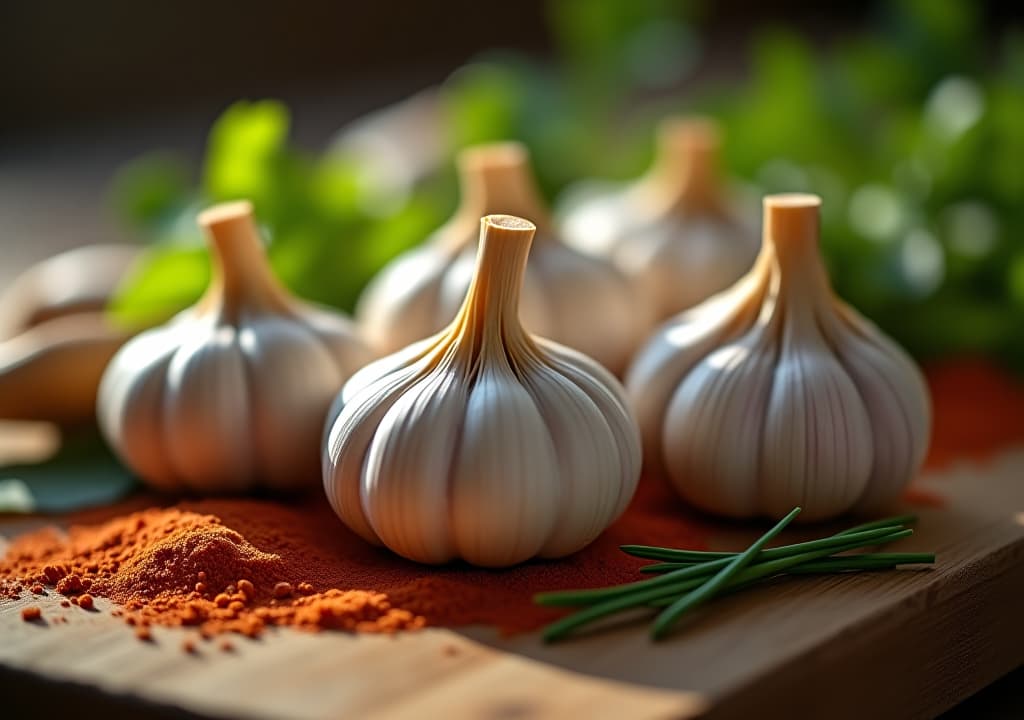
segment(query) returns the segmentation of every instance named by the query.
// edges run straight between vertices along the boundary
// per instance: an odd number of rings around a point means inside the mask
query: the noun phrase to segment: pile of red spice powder
[[[704,548],[700,523],[690,517],[667,488],[646,480],[628,512],[591,546],[569,558],[556,561],[536,561],[510,570],[485,570],[457,564],[437,569],[408,562],[381,548],[370,546],[344,527],[324,499],[291,502],[244,499],[210,499],[147,509],[94,524],[72,525],[66,534],[52,527],[17,538],[0,564],[0,590],[9,597],[49,587],[75,598],[82,593],[109,598],[121,606],[126,621],[145,639],[150,625],[195,626],[206,636],[232,631],[254,636],[270,625],[377,632],[413,629],[424,626],[494,625],[506,633],[532,629],[556,617],[558,613],[532,604],[533,593],[554,588],[597,586],[636,579],[641,561],[620,552],[620,543],[652,543]]]
[[[323,499],[283,502],[246,499],[202,500],[124,514],[123,506],[85,514],[91,524],[74,525],[65,533],[52,527],[17,538],[0,563],[0,595],[14,597],[51,588],[81,606],[93,606],[93,596],[110,598],[141,639],[149,638],[149,625],[194,626],[206,637],[232,631],[255,637],[268,626],[386,632],[435,626],[492,625],[507,633],[534,629],[557,617],[558,611],[533,605],[532,596],[541,590],[592,587],[635,580],[644,561],[625,555],[617,547],[624,542],[701,549],[714,526],[688,511],[663,482],[645,477],[628,512],[592,545],[568,559],[536,561],[508,570],[484,570],[457,564],[440,568],[416,565],[365,543],[343,526]],[[981,459],[1007,445],[1024,442],[1024,391],[1014,380],[981,361],[963,361],[935,367],[929,374],[935,406],[933,450],[928,463],[933,467],[961,457]],[[939,504],[942,498],[911,491],[906,499],[910,504]]]

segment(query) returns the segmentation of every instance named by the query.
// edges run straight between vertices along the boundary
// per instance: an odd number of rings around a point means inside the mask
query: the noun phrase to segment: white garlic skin
[[[203,493],[238,492],[257,486],[286,490],[315,486],[318,475],[318,445],[326,412],[334,395],[350,375],[373,357],[346,318],[294,300],[273,278],[264,258],[248,202],[220,205],[199,215],[215,251],[215,277],[205,297],[164,326],[140,334],[117,353],[104,373],[98,396],[98,421],[106,439],[125,463],[152,487],[170,491],[186,489]]]
[[[659,157],[654,167],[640,180],[617,189],[588,193],[570,191],[560,226],[568,244],[587,254],[608,260],[632,280],[638,291],[644,293],[656,319],[663,320],[729,287],[750,268],[759,247],[754,229],[728,208],[723,199],[717,169],[719,142],[716,129],[707,121],[673,119],[663,125],[659,134]]]
[[[808,195],[778,195],[765,198],[765,242],[754,268],[736,285],[664,325],[637,356],[627,375],[626,386],[642,431],[645,454],[652,468],[664,472],[682,497],[702,510],[733,517],[782,516],[799,505],[803,521],[830,518],[849,511],[872,512],[894,501],[919,470],[927,450],[931,423],[930,398],[922,374],[904,351],[832,293],[818,247],[818,197]]]
[[[529,218],[539,229],[528,263],[521,298],[520,314],[527,331],[558,342],[592,357],[614,373],[621,373],[652,324],[643,295],[635,291],[629,280],[607,262],[584,255],[562,243],[555,234],[532,180],[526,148],[517,143],[498,143],[464,151],[459,160],[460,180],[463,196],[458,214],[420,246],[400,256],[378,274],[361,296],[355,314],[367,340],[381,353],[390,353],[438,332],[450,323],[462,305],[476,261],[478,221],[482,215],[504,213]]]
[[[484,217],[477,272],[460,313],[444,332],[370,364],[351,378],[329,413],[323,451],[323,477],[327,497],[343,522],[371,543],[382,544],[410,560],[438,565],[458,558],[479,566],[504,567],[536,557],[562,557],[585,547],[624,511],[636,488],[641,464],[639,433],[619,383],[600,365],[576,351],[524,333],[517,317],[518,295],[534,225],[508,216]]]

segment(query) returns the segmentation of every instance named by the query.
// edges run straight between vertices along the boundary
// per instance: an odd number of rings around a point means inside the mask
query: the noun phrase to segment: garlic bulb
[[[0,340],[5,340],[49,320],[72,315],[103,311],[123,277],[140,255],[141,247],[127,244],[104,244],[83,246],[60,253],[35,264],[17,276],[0,296]]]
[[[640,421],[646,457],[660,463],[683,498],[706,511],[737,517],[760,515],[781,517],[795,506],[803,507],[803,520],[826,518],[851,510],[869,511],[896,498],[922,465],[930,434],[930,400],[922,375],[904,351],[833,294],[818,248],[818,199],[815,195],[772,195],[765,199],[764,246],[753,268],[737,285],[666,324],[637,356],[628,374],[627,390]]]
[[[339,517],[362,537],[418,562],[443,563],[458,557],[481,566],[507,566],[535,557],[564,557],[588,544],[624,510],[636,487],[641,463],[638,431],[618,382],[594,361],[570,349],[526,333],[518,320],[519,295],[535,226],[518,218],[500,215],[483,218],[476,269],[463,304],[453,322],[442,333],[368,365],[346,384],[330,413],[324,439],[323,471],[326,494]]]
[[[0,296],[0,418],[47,421],[69,426],[94,422],[96,415],[96,393],[104,368],[116,351],[133,334],[127,328],[117,327],[107,319],[103,311],[123,275],[139,256],[140,248],[132,245],[111,244],[85,246],[63,252],[35,264],[16,277]]]
[[[525,148],[517,143],[502,143],[466,150],[458,157],[462,202],[455,216],[421,246],[399,257],[373,280],[361,297],[355,314],[368,340],[382,353],[392,352],[441,330],[456,316],[472,277],[480,216],[503,213],[529,218],[539,229],[529,261],[522,296],[521,317],[527,330],[566,345],[594,358],[613,372],[620,373],[649,328],[645,310],[639,306],[628,281],[607,263],[585,256],[561,243],[553,233],[547,212],[534,185]]]
[[[214,279],[203,299],[164,326],[141,334],[121,348],[106,370],[99,389],[98,414],[102,431],[123,461],[150,484],[161,489],[189,488],[200,491],[239,491],[258,484],[285,490],[315,483],[319,440],[329,403],[345,380],[372,357],[345,318],[301,303],[290,296],[272,275],[263,254],[249,202],[220,205],[199,214],[214,251]]]
[[[724,199],[718,164],[720,142],[717,128],[707,120],[671,119],[660,128],[656,163],[643,178],[617,191],[595,194],[568,201],[562,228],[567,243],[584,252],[610,260],[646,294],[656,320],[662,320],[696,304],[731,285],[750,267],[757,252],[756,232],[731,211]]]
[[[9,339],[0,342],[0,418],[54,422],[65,427],[95,422],[97,392],[101,377],[111,358],[131,335],[128,331],[114,326],[102,312],[81,312],[54,317],[38,323]]]

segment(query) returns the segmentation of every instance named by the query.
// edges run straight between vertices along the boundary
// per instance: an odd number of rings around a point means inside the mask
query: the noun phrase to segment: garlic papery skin
[[[355,315],[367,339],[380,353],[391,353],[446,327],[458,312],[473,275],[480,217],[491,214],[507,214],[527,218],[537,225],[537,235],[529,260],[521,296],[520,316],[527,330],[575,349],[597,360],[614,373],[622,373],[629,359],[650,328],[646,307],[627,279],[609,263],[580,253],[560,242],[535,185],[525,147],[517,143],[498,143],[464,150],[458,160],[462,204],[453,217],[421,246],[398,257],[371,282],[361,297]]]
[[[349,380],[329,413],[323,448],[324,489],[334,509],[344,523],[363,537],[414,561],[436,564],[458,559],[488,567],[510,566],[535,557],[562,557],[585,547],[622,513],[636,489],[641,463],[639,432],[618,381],[596,362],[573,350],[527,333],[519,321],[519,296],[535,227],[523,219],[501,215],[483,218],[476,266],[463,303],[452,323],[439,334],[367,365]]]
[[[826,519],[849,511],[871,512],[895,500],[921,467],[929,443],[931,420],[930,397],[922,375],[908,355],[832,292],[818,246],[818,196],[795,194],[766,196],[763,247],[751,271],[733,287],[665,324],[639,353],[627,375],[627,390],[640,424],[646,456],[654,469],[663,471],[683,498],[703,510],[732,517],[783,516],[795,506],[803,507],[802,520]]]
[[[350,375],[373,358],[368,348],[345,317],[296,301],[276,280],[267,263],[248,201],[212,207],[198,216],[213,249],[214,273],[210,286],[200,301],[164,326],[140,334],[117,352],[105,372],[99,388],[98,417],[104,436],[126,464],[153,487],[165,490],[185,489],[211,493],[243,491],[258,485],[285,491],[317,484],[320,431],[332,398]]]
[[[664,122],[659,130],[656,162],[644,177],[619,189],[597,193],[568,192],[561,228],[567,243],[585,253],[611,261],[646,294],[656,320],[662,320],[699,303],[731,285],[750,268],[758,248],[755,230],[730,208],[726,200],[719,169],[720,138],[716,126],[709,120],[673,118]]]

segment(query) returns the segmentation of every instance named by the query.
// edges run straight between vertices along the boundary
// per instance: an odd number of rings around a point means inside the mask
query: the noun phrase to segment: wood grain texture
[[[275,631],[260,641],[234,640],[236,652],[224,653],[205,643],[195,657],[180,650],[184,632],[157,629],[154,643],[142,643],[99,602],[101,613],[59,608],[57,596],[0,604],[0,664],[45,678],[83,683],[117,694],[213,716],[310,718],[344,716],[411,718],[629,717],[633,718],[742,717],[931,718],[1024,662],[1024,616],[1016,608],[1024,594],[1024,451],[1013,451],[982,468],[965,463],[923,479],[922,487],[947,499],[944,508],[923,508],[916,535],[892,547],[896,551],[937,551],[938,563],[930,569],[781,581],[713,604],[672,639],[655,645],[647,639],[645,622],[623,623],[561,645],[543,646],[534,634],[500,639],[491,629],[433,630],[393,638]],[[736,549],[752,541],[757,529],[724,526],[714,543],[720,549]],[[42,605],[46,624],[23,623],[19,608],[30,603]],[[798,529],[788,540],[820,533],[820,528]],[[58,614],[70,618],[67,625],[51,626]]]

